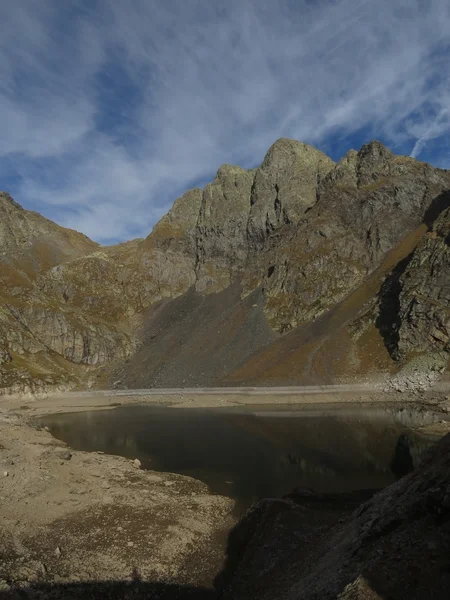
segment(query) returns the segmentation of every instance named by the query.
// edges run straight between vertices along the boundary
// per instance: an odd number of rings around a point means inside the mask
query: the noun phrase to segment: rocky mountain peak
[[[383,162],[387,160],[391,160],[394,156],[394,155],[384,144],[377,140],[374,140],[362,146],[360,150],[357,154],[360,161],[369,161],[375,164],[379,162]]]
[[[228,178],[232,178],[250,172],[244,169],[239,166],[227,164],[222,164],[219,168],[215,177],[214,182],[218,181],[221,182],[227,180]]]
[[[319,150],[312,146],[302,142],[287,138],[280,138],[274,142],[267,152],[265,157],[261,166],[261,170],[273,171],[277,170],[286,171],[290,166],[294,165],[305,169],[310,168],[324,172],[330,169],[334,163],[329,157]]]
[[[356,167],[358,186],[370,185],[374,181],[380,178],[388,176],[391,170],[391,163],[395,157],[393,153],[389,150],[379,141],[372,141],[362,147],[357,156],[357,162]]]
[[[22,206],[11,197],[9,193],[2,191],[0,191],[0,207],[3,209],[14,208],[14,209],[23,211],[24,210]]]

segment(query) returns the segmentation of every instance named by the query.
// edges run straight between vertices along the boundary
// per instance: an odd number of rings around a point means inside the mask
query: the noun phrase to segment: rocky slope
[[[128,387],[218,384],[222,382],[284,382],[329,381],[394,369],[416,352],[449,352],[448,240],[450,173],[406,157],[396,156],[377,141],[366,145],[358,152],[352,150],[336,164],[320,151],[294,140],[280,139],[269,150],[261,166],[251,171],[228,165],[221,166],[212,184],[185,192],[145,240],[136,240],[110,247],[100,247],[78,233],[66,230],[31,212],[23,210],[7,194],[0,195],[0,363],[2,389],[34,389],[56,385],[108,385],[115,380]]]

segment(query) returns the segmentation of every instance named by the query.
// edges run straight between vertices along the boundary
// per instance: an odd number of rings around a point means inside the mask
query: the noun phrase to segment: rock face
[[[423,238],[413,253],[403,274],[400,279],[401,289],[399,300],[399,313],[398,350],[401,355],[413,352],[421,352],[434,350],[450,352],[450,194],[447,199],[449,205],[436,220],[431,229]]]
[[[374,363],[387,367],[415,352],[449,351],[448,240],[450,173],[406,157],[396,156],[378,142],[371,142],[335,163],[314,147],[285,138],[273,143],[260,167],[250,170],[223,164],[212,183],[182,195],[146,238],[102,248],[82,235],[60,227],[37,214],[24,210],[6,194],[0,194],[0,356],[2,381],[12,382],[25,369],[27,379],[58,374],[80,384],[108,384],[98,369],[120,370],[124,385],[180,384],[185,369],[191,382],[206,385],[223,380],[255,354],[295,340],[305,349],[320,328],[323,345],[312,353],[326,363],[340,337],[342,375],[367,369],[364,347],[381,348]],[[288,381],[301,381],[299,367],[310,363],[312,354],[305,350]],[[182,329],[192,360],[172,343]],[[224,364],[225,369],[204,368],[206,361]],[[172,361],[167,353],[170,347],[180,358]],[[292,363],[284,350],[277,355]],[[221,326],[230,317],[234,327]],[[208,313],[202,322],[201,305]],[[287,332],[295,334],[284,342]]]
[[[251,198],[254,176],[254,172],[224,164],[219,170],[212,184],[207,185],[204,189],[196,228],[196,248],[197,256],[196,279],[196,290],[200,292],[218,292],[229,286],[243,268],[248,256],[247,227],[251,206]]]
[[[321,152],[310,146],[287,139],[279,139],[269,150],[260,168],[255,171],[251,197],[251,206],[248,224],[249,245],[255,249],[263,248],[270,234],[284,225],[298,224],[305,211],[317,201],[318,186],[321,180],[334,166],[334,162]]]
[[[266,282],[268,302],[266,312],[273,327],[282,332],[315,318],[341,300],[377,267],[386,253],[398,245],[407,232],[419,226],[430,203],[449,186],[449,176],[411,159],[394,156],[377,141],[361,148],[360,153],[350,152],[331,170],[318,187],[318,200],[295,229],[278,243],[265,259],[268,266]]]

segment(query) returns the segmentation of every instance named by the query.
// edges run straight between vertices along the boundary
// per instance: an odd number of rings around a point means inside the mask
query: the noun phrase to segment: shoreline
[[[118,406],[147,405],[183,408],[228,409],[249,409],[258,406],[282,413],[282,407],[305,412],[330,408],[334,410],[372,407],[441,413],[450,412],[448,396],[431,391],[422,394],[378,393],[363,394],[354,392],[300,394],[194,394],[178,393],[142,395],[84,394],[71,393],[58,397],[27,399],[0,399],[0,555],[7,557],[0,566],[0,591],[14,592],[32,585],[102,581],[134,582],[137,576],[157,583],[196,586],[212,590],[214,574],[220,572],[226,553],[225,539],[236,522],[233,512],[236,503],[230,498],[213,494],[203,482],[184,475],[142,469],[132,460],[116,455],[74,450],[37,425],[36,418],[47,414],[97,410],[110,410]],[[440,437],[450,430],[449,421],[442,421],[420,433]]]
[[[213,408],[213,409],[270,405],[275,406],[295,406],[296,408],[332,405],[390,405],[431,409],[443,413],[450,412],[450,386],[446,384],[423,392],[390,392],[368,389],[363,386],[314,386],[314,389],[308,388],[267,388],[263,390],[251,388],[240,391],[233,389],[195,390],[154,390],[150,393],[146,390],[70,392],[43,397],[0,397],[0,411],[19,410],[37,416],[53,413],[74,412],[111,409],[119,406],[134,405],[156,405],[177,408]]]
[[[90,582],[123,582],[131,584],[138,579],[164,584],[213,587],[213,574],[219,572],[224,561],[226,536],[237,520],[233,516],[234,501],[226,497],[212,494],[204,482],[184,475],[142,469],[139,462],[116,455],[75,450],[51,435],[49,431],[33,422],[36,415],[19,406],[8,410],[0,403],[0,570],[0,598],[4,592],[15,594],[36,585],[76,584]],[[225,541],[221,544],[217,543],[218,536]]]

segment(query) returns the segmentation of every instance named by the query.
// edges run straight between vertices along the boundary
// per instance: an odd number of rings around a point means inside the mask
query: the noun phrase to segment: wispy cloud
[[[426,144],[430,141],[440,137],[450,129],[450,109],[441,109],[433,120],[426,119],[422,122],[413,123],[409,128],[411,132],[416,132],[417,141],[415,143],[411,153],[411,156],[415,158],[419,156]],[[448,100],[450,101],[450,95]]]
[[[345,152],[348,140],[364,142],[368,136],[381,138],[398,150],[418,157],[450,129],[448,66],[450,55],[450,6],[447,0],[360,0],[297,0],[231,0],[225,3],[214,0],[73,0],[65,2],[23,0],[0,5],[0,188],[9,187],[18,201],[104,242],[147,234],[153,224],[184,189],[211,176],[223,161],[254,167],[274,140],[284,135],[329,148]]]

